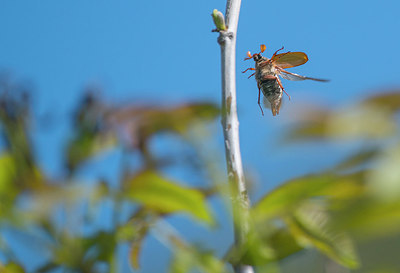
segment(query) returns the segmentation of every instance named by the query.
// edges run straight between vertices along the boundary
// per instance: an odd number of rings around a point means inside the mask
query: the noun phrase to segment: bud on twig
[[[213,19],[214,23],[216,27],[216,29],[212,30],[213,32],[226,31],[227,29],[226,25],[225,24],[225,20],[224,16],[221,12],[216,9],[214,9],[212,14],[211,15]]]

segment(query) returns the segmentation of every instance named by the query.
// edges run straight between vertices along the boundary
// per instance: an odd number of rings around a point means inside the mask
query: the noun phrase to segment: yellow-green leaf
[[[179,243],[180,244],[175,244],[174,255],[169,268],[169,273],[186,273],[193,272],[216,273],[225,273],[229,272],[226,267],[224,262],[218,258],[215,254],[209,251],[197,248],[190,245],[183,244]]]
[[[268,194],[257,203],[252,209],[253,216],[260,220],[270,219],[279,216],[283,216],[289,213],[305,200],[315,197],[318,197],[331,200],[336,200],[353,198],[362,194],[366,191],[364,184],[365,177],[365,172],[357,172],[357,173],[345,175],[338,175],[329,173],[318,175],[312,175],[298,178],[288,182],[277,188]]]
[[[20,265],[16,263],[12,262],[9,263],[3,267],[2,267],[0,263],[0,272],[3,273],[23,273],[25,272],[24,268]]]
[[[126,193],[129,197],[147,207],[152,209],[158,213],[168,213],[183,212],[192,216],[209,224],[213,222],[212,216],[206,203],[206,199],[204,195],[201,191],[182,186],[168,179],[153,171],[143,171],[129,180],[127,184]]]
[[[356,268],[360,265],[354,248],[353,243],[348,234],[341,230],[333,229],[331,225],[331,218],[325,210],[325,204],[322,202],[316,201],[304,203],[295,210],[291,216],[287,219],[287,223],[292,233],[300,244],[305,247],[312,246],[317,248],[339,263],[350,268]]]
[[[0,211],[0,215],[5,214],[8,210],[12,208],[13,202],[17,195],[19,190],[15,181],[17,174],[17,165],[15,159],[10,155],[5,153],[0,156]]]
[[[297,206],[299,202],[307,198],[318,195],[320,191],[335,179],[334,175],[327,174],[327,175],[306,176],[306,177],[299,178],[284,184],[274,190],[259,201],[252,209],[253,215],[260,219],[267,219],[272,218],[278,215],[283,214]]]

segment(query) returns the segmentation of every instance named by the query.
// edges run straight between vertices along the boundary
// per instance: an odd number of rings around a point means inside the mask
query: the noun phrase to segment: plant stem
[[[235,77],[236,69],[235,65],[236,43],[237,28],[240,10],[241,0],[227,0],[225,19],[226,24],[228,28],[226,31],[220,31],[220,35],[218,39],[221,49],[222,83],[222,123],[224,135],[226,157],[229,182],[232,189],[232,202],[234,222],[235,245],[239,247],[245,245],[249,228],[248,217],[250,204],[247,192],[243,170],[240,150],[239,137],[239,123],[237,115],[236,96],[236,81]],[[236,273],[253,273],[254,271],[251,266],[239,264],[234,266]]]

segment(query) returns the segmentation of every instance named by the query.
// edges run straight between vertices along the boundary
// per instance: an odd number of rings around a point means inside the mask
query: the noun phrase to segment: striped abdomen
[[[280,107],[281,107],[282,97],[282,90],[279,85],[276,79],[268,79],[260,81],[260,87],[264,95],[267,99],[271,105],[271,109],[274,116],[279,113]]]

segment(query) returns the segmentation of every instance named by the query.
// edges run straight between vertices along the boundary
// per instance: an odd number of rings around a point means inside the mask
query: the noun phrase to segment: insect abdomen
[[[282,90],[279,85],[276,79],[267,79],[262,81],[261,80],[260,87],[265,97],[267,98],[271,105],[271,109],[274,116],[279,113],[280,108],[282,99]]]

